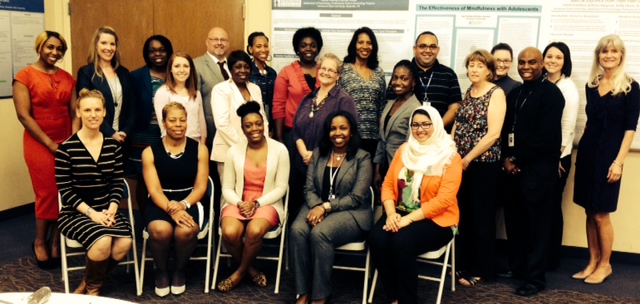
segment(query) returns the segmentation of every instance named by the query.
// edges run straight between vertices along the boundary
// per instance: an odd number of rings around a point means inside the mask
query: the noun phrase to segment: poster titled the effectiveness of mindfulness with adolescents
[[[636,80],[640,80],[640,27],[636,25],[640,19],[640,0],[541,0],[521,1],[503,0],[467,1],[460,0],[438,1],[414,0],[272,0],[272,65],[277,71],[297,59],[291,44],[293,33],[300,27],[314,26],[321,31],[324,43],[322,53],[331,52],[341,57],[346,55],[348,44],[355,29],[364,26],[372,28],[378,40],[380,65],[389,77],[395,63],[402,59],[411,59],[413,55],[412,47],[417,34],[426,31],[432,31],[438,36],[440,48],[438,59],[443,64],[450,66],[458,75],[462,91],[469,87],[464,60],[469,53],[477,49],[490,50],[492,46],[500,42],[508,43],[514,49],[514,58],[526,46],[535,46],[541,50],[552,41],[563,41],[570,47],[573,64],[572,79],[576,84],[580,93],[580,111],[576,126],[576,144],[582,134],[586,122],[584,86],[589,76],[594,56],[593,52],[599,39],[608,34],[619,34],[625,43],[627,51],[626,71]],[[632,146],[633,150],[640,150],[640,132],[637,132]],[[511,77],[520,81],[515,61],[510,72]]]

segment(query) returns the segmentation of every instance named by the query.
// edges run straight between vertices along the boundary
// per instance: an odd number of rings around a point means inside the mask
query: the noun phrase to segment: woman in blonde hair
[[[129,70],[120,65],[119,39],[114,29],[109,26],[102,26],[94,32],[89,47],[88,64],[79,69],[77,78],[78,82],[76,89],[77,93],[84,88],[101,91],[105,99],[106,116],[100,130],[104,135],[112,137],[122,144],[133,129],[135,116],[133,112],[134,95],[130,82]]]
[[[587,236],[590,258],[588,265],[581,271],[573,275],[573,279],[578,279],[590,284],[600,284],[613,273],[610,263],[614,233],[609,213],[616,211],[624,162],[634,137],[640,111],[640,89],[638,83],[625,73],[626,50],[623,42],[618,35],[609,35],[602,38],[596,47],[592,70],[586,88],[587,103],[585,110],[588,118],[584,133],[579,144],[576,164],[574,196],[574,202],[585,209],[587,217],[586,224]]]
[[[86,273],[80,285],[74,292],[80,294],[97,295],[108,272],[116,266],[126,255],[132,244],[132,233],[128,218],[117,212],[124,192],[124,178],[122,149],[116,140],[101,133],[100,128],[105,116],[105,99],[99,91],[83,89],[79,92],[76,113],[82,120],[82,128],[59,146],[55,159],[55,171],[57,184],[62,200],[62,207],[58,221],[59,230],[68,238],[80,242],[87,251],[86,258]]]
[[[75,81],[69,73],[57,67],[56,63],[62,59],[67,49],[66,41],[58,32],[46,31],[38,35],[35,42],[35,50],[38,55],[38,60],[18,73],[13,82],[13,100],[18,118],[25,129],[23,141],[24,156],[30,175],[35,195],[36,239],[32,245],[37,264],[41,268],[50,268],[55,265],[54,261],[59,261],[59,235],[55,221],[58,217],[57,187],[55,183],[54,156],[59,144],[72,134],[72,119],[75,123]],[[50,242],[47,241],[50,233]]]

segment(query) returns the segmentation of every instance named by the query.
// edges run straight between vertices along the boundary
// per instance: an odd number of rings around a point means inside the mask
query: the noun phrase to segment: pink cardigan
[[[305,96],[312,92],[307,83],[301,67],[297,60],[290,65],[283,68],[279,73],[276,79],[275,84],[272,111],[273,120],[284,119],[284,125],[289,128],[293,128],[293,120],[300,103]]]

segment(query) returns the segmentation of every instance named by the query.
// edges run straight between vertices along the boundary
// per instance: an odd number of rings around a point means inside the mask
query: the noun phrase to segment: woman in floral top
[[[491,54],[484,50],[478,50],[467,56],[465,63],[468,77],[472,84],[466,92],[456,115],[452,133],[459,152],[462,157],[463,179],[458,196],[461,214],[460,221],[460,236],[458,240],[459,256],[458,282],[465,286],[475,285],[483,279],[492,279],[494,275],[493,264],[487,262],[493,260],[495,245],[495,212],[497,197],[497,185],[501,167],[500,134],[505,116],[506,106],[505,94],[501,88],[491,82],[495,73],[495,62]]]
[[[436,109],[430,106],[422,106],[414,110],[409,123],[411,131],[408,141],[399,148],[392,161],[382,186],[381,197],[385,213],[372,229],[369,239],[370,248],[374,263],[386,288],[389,298],[395,303],[417,303],[417,287],[416,256],[445,246],[453,237],[453,227],[458,224],[459,214],[456,195],[461,181],[462,169],[462,161],[455,148],[455,144],[445,130],[442,119]]]

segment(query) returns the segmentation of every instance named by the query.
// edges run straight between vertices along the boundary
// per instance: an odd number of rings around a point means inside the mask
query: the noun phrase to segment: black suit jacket
[[[114,119],[114,113],[115,109],[113,97],[108,83],[106,78],[95,75],[95,69],[92,63],[80,68],[78,72],[76,88],[78,94],[84,88],[91,90],[97,90],[101,92],[105,98],[105,107],[107,111],[104,121],[100,129],[105,136],[111,137],[116,131],[112,127]],[[120,66],[116,69],[116,73],[122,87],[123,95],[122,108],[119,123],[119,130],[129,135],[133,129],[135,114],[134,96],[131,84],[129,70],[122,66]]]
[[[135,103],[134,101],[135,107],[136,118],[134,122],[134,132],[140,132],[146,130],[149,125],[154,107],[153,104],[153,92],[151,84],[151,77],[150,70],[146,65],[136,70],[131,73],[131,85],[134,91]]]

